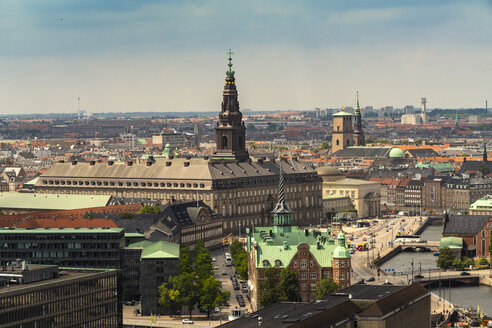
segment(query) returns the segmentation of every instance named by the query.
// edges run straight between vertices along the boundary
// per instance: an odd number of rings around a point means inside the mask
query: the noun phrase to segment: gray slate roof
[[[388,154],[391,149],[390,147],[348,147],[343,149],[339,150],[333,154],[334,157],[357,158],[359,157],[364,158],[387,158]]]
[[[443,236],[448,235],[475,235],[479,233],[484,227],[491,216],[487,215],[450,215],[444,220]]]
[[[421,158],[436,157],[440,155],[435,151],[432,149],[409,149],[405,151],[408,153],[409,153],[411,157],[417,158]]]

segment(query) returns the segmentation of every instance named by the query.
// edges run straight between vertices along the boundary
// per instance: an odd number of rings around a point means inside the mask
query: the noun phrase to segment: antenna
[[[80,106],[80,97],[77,98],[78,104],[78,118],[80,121],[80,115],[81,111]]]

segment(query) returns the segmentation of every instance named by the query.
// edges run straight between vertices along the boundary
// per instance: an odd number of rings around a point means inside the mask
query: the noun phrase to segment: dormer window
[[[279,260],[275,260],[275,267],[280,267],[281,265],[281,261]]]
[[[264,267],[266,267],[270,266],[270,264],[268,260],[263,260],[262,262]]]

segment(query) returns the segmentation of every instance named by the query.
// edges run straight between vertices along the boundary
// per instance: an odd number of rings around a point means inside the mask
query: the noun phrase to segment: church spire
[[[245,138],[245,132],[246,130],[239,107],[238,96],[235,81],[235,73],[232,69],[232,57],[233,53],[230,49],[227,53],[228,57],[228,69],[226,72],[225,84],[223,94],[223,99],[219,116],[216,128],[216,151],[212,157],[216,159],[244,161],[248,159],[249,155],[246,149]]]
[[[277,227],[278,232],[279,227],[286,226],[290,226],[291,222],[291,215],[292,211],[290,207],[285,203],[284,178],[282,164],[283,160],[280,157],[279,164],[279,186],[278,201],[275,207],[272,212],[274,217],[274,226]],[[282,230],[283,231],[286,229]]]
[[[354,123],[354,137],[353,135],[354,141],[353,139],[354,146],[364,146],[365,144],[365,138],[363,132],[362,120],[359,102],[359,95],[357,90],[357,103],[354,115],[355,122]]]

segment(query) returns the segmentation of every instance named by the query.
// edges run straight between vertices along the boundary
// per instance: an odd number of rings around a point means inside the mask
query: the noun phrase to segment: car
[[[247,287],[245,288],[243,287],[241,291],[244,293],[248,293],[248,288]]]
[[[469,272],[463,271],[460,273],[460,276],[468,276],[471,274]]]
[[[214,270],[218,270],[219,269],[218,266],[214,266],[213,268]]]
[[[212,262],[217,262],[217,260],[214,256],[212,259]]]
[[[401,222],[406,222],[405,219],[401,219]]]
[[[415,279],[422,279],[425,277],[423,275],[417,274],[416,276],[415,274]]]
[[[223,275],[227,275],[227,273],[224,269],[221,274]]]
[[[182,320],[183,325],[184,324],[194,324],[194,321],[190,319],[186,319],[188,318]]]
[[[370,277],[366,279],[367,282],[371,282],[375,281],[375,277]]]
[[[233,287],[234,290],[239,290],[240,288],[238,284],[234,284]]]
[[[366,241],[367,241],[367,239],[365,237],[361,240]]]
[[[124,305],[129,306],[133,305],[132,304],[131,301],[128,301],[124,303]]]
[[[215,307],[214,310],[214,312],[217,312],[215,313],[220,312],[220,308],[219,307]]]
[[[134,315],[137,316],[135,315],[140,315],[140,311],[137,307],[135,310],[134,308]]]

